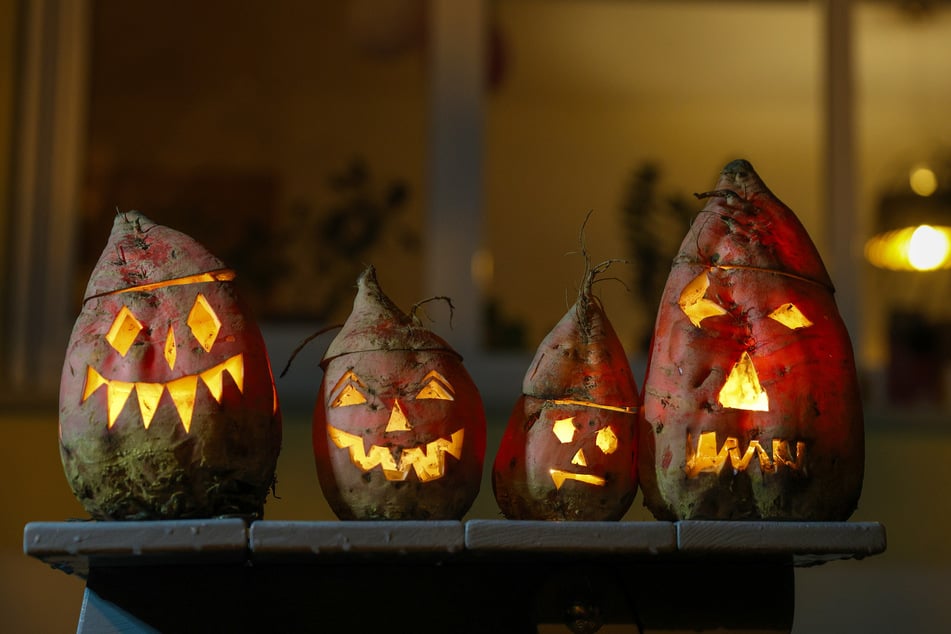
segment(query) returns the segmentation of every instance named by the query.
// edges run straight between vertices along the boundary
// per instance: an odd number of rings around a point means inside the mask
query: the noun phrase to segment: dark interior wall
[[[388,291],[403,305],[420,299],[426,105],[425,57],[421,39],[422,18],[411,1],[408,13],[380,23],[386,16],[365,15],[355,9],[362,3],[321,3],[290,1],[274,3],[177,1],[145,6],[102,0],[92,3],[88,148],[77,288],[82,288],[101,250],[116,210],[138,209],[155,220],[191,234],[239,272],[239,281],[261,318],[321,321],[346,315],[356,275],[365,262],[400,272],[386,277]]]
[[[16,0],[0,0],[0,244],[7,244],[9,237],[10,209],[13,203],[12,196],[12,182],[13,172],[12,165],[15,127],[14,122],[16,99],[15,91],[18,37],[17,28],[18,13]],[[9,253],[4,253],[0,260],[0,295],[6,296],[9,289],[8,284]],[[0,311],[0,328],[6,323],[6,311]]]

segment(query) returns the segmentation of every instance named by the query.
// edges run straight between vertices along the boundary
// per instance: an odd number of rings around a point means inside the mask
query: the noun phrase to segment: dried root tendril
[[[292,363],[296,356],[312,341],[318,337],[332,330],[343,328],[343,324],[336,324],[321,329],[305,338],[292,352],[283,370],[279,375],[280,378],[283,378],[289,370]]]
[[[587,317],[591,300],[600,301],[592,294],[592,289],[595,282],[610,280],[618,281],[629,290],[626,284],[619,278],[615,277],[598,279],[598,276],[615,263],[629,264],[629,260],[621,258],[614,258],[603,261],[595,265],[591,265],[591,258],[586,246],[585,235],[585,229],[593,211],[589,211],[582,224],[579,235],[580,250],[584,260],[584,273],[578,292],[579,319],[583,332],[588,335],[589,324]]]
[[[455,307],[450,297],[446,296],[434,296],[420,301],[413,304],[410,310],[410,315],[416,325],[422,325],[417,313],[425,304],[434,301],[444,301],[448,305],[450,314],[449,317],[450,330],[452,327],[452,321],[454,314]],[[422,311],[430,321],[434,321],[424,309]]]

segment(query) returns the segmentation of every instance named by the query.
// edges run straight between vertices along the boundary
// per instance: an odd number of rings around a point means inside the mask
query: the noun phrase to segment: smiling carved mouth
[[[165,383],[143,382],[131,382],[105,378],[89,365],[81,402],[85,401],[102,386],[106,385],[107,399],[108,429],[112,429],[133,389],[136,393],[144,427],[148,430],[163,393],[167,391],[173,402],[185,431],[189,432],[196,400],[197,385],[200,378],[217,402],[221,402],[223,390],[223,374],[228,373],[235,383],[239,391],[243,393],[244,375],[243,354],[240,353],[201,373],[187,375]]]
[[[362,437],[342,431],[328,424],[328,433],[331,439],[338,448],[348,449],[352,463],[365,472],[380,466],[386,479],[392,481],[405,481],[412,469],[422,483],[441,478],[445,473],[445,457],[447,453],[458,459],[461,457],[464,433],[464,429],[460,429],[452,434],[450,439],[441,438],[423,445],[398,450],[399,458],[398,464],[390,448],[378,445],[371,445],[369,450],[365,450]]]

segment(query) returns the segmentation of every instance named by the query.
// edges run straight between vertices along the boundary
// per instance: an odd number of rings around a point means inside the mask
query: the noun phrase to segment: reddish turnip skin
[[[493,466],[493,490],[502,513],[509,519],[538,520],[618,520],[628,510],[636,493],[636,425],[639,396],[625,352],[602,307],[591,295],[593,272],[586,276],[579,299],[542,342],[523,381],[522,394],[512,412]],[[562,440],[555,432],[556,421],[571,418],[575,431],[570,440]],[[617,443],[605,452],[597,443],[599,432],[610,434]],[[571,463],[581,449],[586,464]]]
[[[137,211],[117,215],[107,246],[93,272],[67,348],[60,388],[60,450],[66,477],[77,498],[95,520],[168,519],[236,515],[261,518],[265,500],[272,485],[282,437],[281,417],[266,350],[258,327],[238,299],[232,279],[235,275],[189,236],[154,223]],[[221,322],[217,336],[201,345],[186,322],[199,293]],[[124,306],[142,326],[123,357],[105,337]],[[195,394],[192,414],[178,412],[167,385],[184,382],[186,394]],[[110,425],[107,392],[134,386]],[[153,403],[146,399],[146,409],[154,412],[146,427],[139,399],[151,389],[161,396]],[[173,332],[175,354],[172,368],[166,358],[169,331]],[[191,282],[182,278],[207,272],[209,281]],[[220,380],[219,399],[211,392]],[[229,370],[212,370],[227,361]],[[180,280],[175,285],[162,285],[169,280]]]
[[[422,520],[461,519],[479,492],[485,449],[486,422],[481,398],[459,355],[446,342],[401,311],[381,291],[371,266],[360,277],[353,310],[322,360],[324,374],[314,412],[313,445],[320,486],[334,513],[343,520]],[[413,466],[413,455],[429,458]],[[397,418],[404,422],[388,430],[388,424]]]
[[[740,160],[729,163],[683,242],[672,268],[658,313],[645,383],[639,464],[640,480],[646,506],[660,519],[845,520],[854,511],[860,494],[864,465],[863,415],[851,343],[835,304],[832,284],[816,249],[794,213],[769,191],[748,162]],[[746,352],[768,397],[768,411],[754,411],[720,404],[720,392],[734,365]],[[720,469],[696,470],[700,435],[716,432],[715,451],[720,451],[728,438],[735,439],[738,458],[755,440],[761,448],[744,468],[727,458]],[[693,322],[682,307],[684,289],[704,274],[709,284],[701,299],[723,310]],[[812,324],[794,329],[768,317],[772,311],[791,302]],[[775,441],[788,443],[778,453],[789,462],[777,460]],[[758,458],[767,455],[766,467]]]

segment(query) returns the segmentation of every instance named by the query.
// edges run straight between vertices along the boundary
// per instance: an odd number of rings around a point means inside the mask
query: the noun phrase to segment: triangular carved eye
[[[352,384],[348,384],[344,388],[333,402],[332,401],[331,407],[342,407],[366,403],[366,399]]]
[[[110,328],[105,337],[109,343],[121,356],[125,356],[138,334],[143,328],[142,324],[138,321],[127,307],[123,306],[114,320]]]
[[[424,378],[424,384],[422,388],[415,397],[417,400],[423,399],[454,400],[452,387],[449,383],[448,380],[436,371],[431,371]]]
[[[795,304],[791,303],[787,303],[777,308],[768,315],[769,318],[793,330],[810,327],[814,324],[805,316]]]
[[[336,408],[362,404],[367,402],[366,396],[361,392],[360,388],[365,388],[364,384],[354,372],[349,371],[338,381],[331,393],[332,394],[336,393],[338,395],[330,401],[330,408]]]
[[[194,337],[206,352],[210,352],[216,340],[222,323],[204,296],[199,293],[188,316],[187,323]]]
[[[699,275],[684,288],[679,298],[678,303],[684,313],[697,328],[701,328],[701,322],[708,317],[714,317],[727,314],[727,310],[712,300],[705,297],[706,292],[710,284],[706,272]]]

